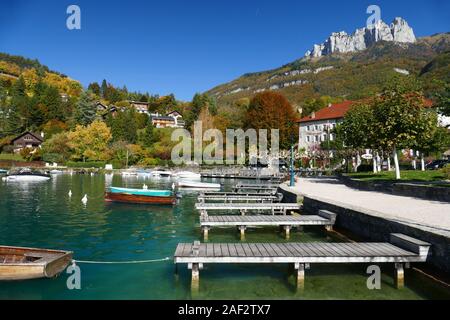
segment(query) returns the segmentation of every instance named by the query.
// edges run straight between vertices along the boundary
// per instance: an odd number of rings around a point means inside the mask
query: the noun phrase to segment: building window
[[[310,136],[306,136],[306,140],[308,143],[311,142],[311,137]]]
[[[329,137],[330,141],[334,141],[334,135],[332,134],[331,133]]]
[[[320,140],[320,136],[315,136],[315,142],[319,142]]]

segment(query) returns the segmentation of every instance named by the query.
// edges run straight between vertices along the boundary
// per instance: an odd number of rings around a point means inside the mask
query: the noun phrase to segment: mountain
[[[389,27],[383,22],[379,22],[371,29],[365,28],[359,29],[352,35],[347,35],[341,32],[332,34],[325,43],[319,46],[322,50],[311,51],[304,57],[278,68],[266,71],[246,74],[233,81],[220,85],[206,92],[216,98],[219,107],[231,106],[244,98],[249,98],[256,93],[268,90],[275,90],[285,95],[294,106],[301,107],[313,101],[322,101],[323,107],[328,99],[321,99],[328,97],[340,99],[357,99],[373,95],[379,92],[386,82],[395,75],[411,75],[423,80],[426,93],[430,93],[433,87],[430,80],[443,80],[448,79],[448,62],[445,58],[446,52],[450,51],[450,33],[443,33],[417,39],[406,21],[397,17]]]
[[[370,26],[358,29],[351,35],[349,35],[344,31],[333,33],[331,35],[325,42],[319,45],[316,44],[312,50],[306,52],[305,57],[315,58],[336,53],[350,53],[365,50],[376,42],[383,41],[399,43],[416,43],[416,38],[413,30],[404,19],[397,17],[394,20],[390,26],[389,26],[381,20]]]

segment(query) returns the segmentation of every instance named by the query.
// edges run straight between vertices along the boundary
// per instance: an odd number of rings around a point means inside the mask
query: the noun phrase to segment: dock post
[[[397,289],[402,289],[404,286],[404,267],[403,263],[395,263],[395,270],[396,268],[395,275],[395,282]]]
[[[207,241],[208,239],[209,230],[210,228],[206,226],[202,227],[204,241]]]
[[[327,225],[326,224],[325,229],[327,232],[332,232],[333,230],[333,225]]]
[[[285,235],[286,239],[289,239],[290,238],[290,234],[291,226],[284,226]]]
[[[299,263],[295,263],[294,268],[295,266],[297,278],[296,281],[297,290],[304,290],[305,280],[305,264]]]
[[[241,241],[244,241],[245,239],[245,234],[246,226],[239,226],[238,229],[240,233],[240,237]]]
[[[191,290],[195,292],[197,292],[199,289],[199,284],[200,268],[198,263],[193,263],[191,267],[192,272],[191,285]]]

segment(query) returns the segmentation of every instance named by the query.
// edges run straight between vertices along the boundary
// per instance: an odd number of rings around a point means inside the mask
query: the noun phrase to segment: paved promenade
[[[294,188],[284,186],[285,190],[290,190],[296,193],[316,199],[320,201],[325,201],[343,207],[363,212],[367,214],[402,223],[430,232],[446,236],[450,238],[450,204],[442,202],[424,200],[410,197],[398,196],[377,192],[356,190],[339,183],[335,178],[300,178]]]

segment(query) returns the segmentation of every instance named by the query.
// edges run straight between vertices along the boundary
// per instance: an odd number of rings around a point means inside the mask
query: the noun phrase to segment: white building
[[[351,105],[355,103],[354,101],[346,101],[338,104],[331,104],[327,107],[299,120],[299,149],[304,149],[308,151],[317,147],[324,141],[333,141],[335,137],[332,131],[338,123],[342,121],[346,113],[349,109]]]

